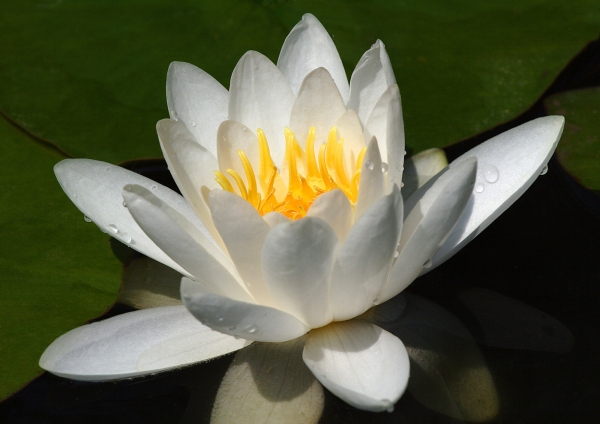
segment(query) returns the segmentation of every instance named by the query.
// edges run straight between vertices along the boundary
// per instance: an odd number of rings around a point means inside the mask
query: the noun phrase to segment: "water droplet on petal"
[[[497,168],[493,165],[488,164],[484,164],[482,167],[482,171],[484,179],[489,183],[494,183],[498,180],[499,176],[499,172]]]
[[[124,242],[128,244],[131,243],[132,239],[131,235],[126,232],[123,232],[121,235],[121,236]]]
[[[387,408],[386,407],[386,411],[389,413],[392,413],[394,410],[394,406],[392,405]]]
[[[406,149],[405,151],[404,149],[404,155],[408,154],[407,153]]]
[[[365,164],[366,168],[370,170],[373,170],[374,166],[374,165],[372,161],[366,161]]]
[[[151,190],[156,190],[157,189],[157,185],[152,185],[151,188]]]
[[[84,215],[84,221],[87,222],[92,222],[92,220],[88,217]]]
[[[474,188],[475,192],[480,193],[484,191],[484,185],[480,183],[477,183]]]
[[[196,123],[195,122],[191,122],[191,126],[194,127],[196,126]]]
[[[423,268],[431,268],[432,264],[432,260],[430,259],[429,259],[423,264]]]
[[[394,254],[394,258],[397,258],[399,256],[399,252],[397,251],[395,251]]]
[[[127,207],[127,204],[125,200],[122,202],[123,207]]]
[[[404,187],[404,183],[402,182],[401,181],[400,187]]]
[[[110,224],[106,227],[108,231],[114,234],[117,234],[119,231],[117,227],[113,224]]]
[[[545,165],[543,169],[541,170],[540,175],[545,175],[548,171],[548,165]]]
[[[249,334],[260,334],[257,327],[255,325],[251,325],[245,329],[245,332]]]
[[[224,317],[220,316],[218,318],[217,316],[217,320],[218,322],[222,322],[224,321]]]
[[[110,167],[106,167],[105,170],[107,172],[109,172],[111,168]]]
[[[388,168],[388,164],[384,162],[382,162],[381,171],[383,173],[387,172]]]

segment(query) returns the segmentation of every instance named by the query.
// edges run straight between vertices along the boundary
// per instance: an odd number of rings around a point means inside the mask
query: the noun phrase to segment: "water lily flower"
[[[54,169],[60,184],[75,205],[105,232],[182,274],[181,293],[184,306],[164,306],[129,313],[75,329],[57,339],[43,354],[39,365],[57,375],[80,380],[107,380],[153,373],[209,359],[243,348],[253,342],[285,342],[304,336],[302,359],[308,368],[325,387],[352,406],[371,411],[391,410],[405,390],[409,376],[409,358],[401,339],[365,319],[364,313],[402,292],[415,278],[445,261],[488,225],[531,185],[551,156],[562,131],[563,117],[543,117],[510,130],[471,150],[425,182],[405,200],[401,194],[405,147],[400,95],[384,44],[378,40],[361,58],[348,83],[341,59],[327,31],[313,15],[305,15],[286,38],[276,65],[258,52],[246,52],[233,71],[229,92],[205,72],[188,63],[171,63],[167,79],[167,100],[171,117],[156,124],[164,156],[183,197],[156,182],[116,166],[87,159],[61,161]]]

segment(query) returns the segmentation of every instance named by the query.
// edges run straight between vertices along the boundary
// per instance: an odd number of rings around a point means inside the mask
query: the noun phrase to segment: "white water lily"
[[[313,15],[305,15],[287,37],[276,65],[258,52],[248,52],[237,62],[228,91],[205,72],[189,64],[174,62],[168,72],[167,97],[171,118],[156,125],[164,156],[183,197],[155,182],[116,166],[91,160],[65,160],[54,167],[59,182],[74,204],[101,229],[137,250],[183,274],[181,293],[185,306],[165,306],[133,312],[72,330],[49,345],[39,364],[54,374],[80,380],[107,380],[153,373],[213,358],[242,348],[252,342],[284,342],[304,336],[303,361],[323,386],[354,407],[372,411],[390,410],[405,390],[409,376],[408,353],[399,338],[364,319],[363,313],[403,291],[417,276],[445,261],[487,226],[531,185],[551,156],[562,132],[563,117],[540,118],[497,136],[460,157],[420,187],[404,203],[400,193],[404,158],[404,134],[399,90],[384,45],[379,40],[361,58],[348,85],[340,57],[328,33]]]

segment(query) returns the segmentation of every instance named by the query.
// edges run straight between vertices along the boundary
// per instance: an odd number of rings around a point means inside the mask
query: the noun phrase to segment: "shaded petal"
[[[462,217],[454,230],[432,260],[434,264],[428,271],[444,262],[480,233],[526,191],[540,174],[552,155],[561,136],[564,125],[564,116],[548,116],[533,120],[503,133],[475,147],[451,163],[450,168],[454,167],[471,157],[476,157],[479,163],[476,185],[477,192],[473,198],[472,212]]]
[[[386,410],[391,411],[394,405],[402,395],[407,385],[409,376],[409,359],[405,348],[400,339],[379,327],[362,320],[353,320],[333,323],[323,328],[311,331],[308,335],[303,354],[304,362],[323,385],[333,393],[349,404],[360,409],[377,412]]]
[[[349,200],[343,192],[339,189],[335,189],[319,196],[310,207],[306,216],[319,218],[325,221],[333,230],[336,234],[340,242],[344,241],[352,225],[354,212]]]
[[[445,240],[452,230],[463,212],[472,192],[477,166],[476,158],[471,158],[442,174],[420,199],[410,212],[405,220],[399,247],[399,255],[393,267],[388,280],[379,297],[382,302],[396,295],[406,288],[419,274],[423,268],[430,265],[429,261]]]
[[[225,173],[229,169],[235,170],[244,180],[247,183],[246,177],[242,163],[238,154],[238,150],[242,150],[250,162],[256,172],[259,168],[259,161],[258,140],[256,134],[246,126],[236,121],[227,120],[221,123],[217,134],[218,168],[221,172]]]
[[[294,133],[301,146],[305,146],[305,144],[310,127],[314,126],[316,130],[315,145],[316,154],[322,143],[326,142],[330,129],[335,125],[337,121],[346,111],[342,98],[329,72],[323,68],[317,68],[308,74],[302,83],[292,109],[289,124],[290,128]]]
[[[118,295],[117,302],[131,306],[137,309],[144,309],[165,306],[170,306],[181,305],[179,290],[181,274],[174,270],[148,257],[143,256],[135,258],[125,265],[121,282],[121,288]]]
[[[261,261],[262,248],[270,228],[253,206],[247,201],[235,194],[220,190],[215,190],[210,193],[209,202],[214,223],[220,233],[230,255],[247,289],[258,303],[269,306],[275,306],[274,302],[270,295],[264,282]]]
[[[271,228],[283,223],[287,223],[291,221],[290,219],[278,212],[272,212],[265,214],[263,217],[264,220]]]
[[[209,292],[200,283],[182,277],[181,288],[181,297],[186,308],[203,324],[217,331],[234,336],[256,341],[273,342],[281,342],[291,340],[304,334],[311,329],[288,313],[271,307],[238,301],[233,299]]]
[[[154,373],[218,357],[239,349],[249,344],[247,340],[241,340],[213,331],[200,323],[182,306],[170,306],[131,312],[77,328],[59,337],[45,351],[40,359],[40,366],[56,375],[77,380],[97,381],[118,379]]]
[[[496,417],[499,411],[499,399],[492,376],[478,347],[460,321],[444,309],[432,302],[414,295],[406,293],[407,307],[400,319],[388,329],[403,340],[410,357],[411,376],[408,386],[408,390],[412,396],[425,406],[443,414],[459,419],[464,419],[470,422],[486,422]]]
[[[387,163],[390,159],[388,156],[389,144],[394,149],[389,153],[398,154],[400,152],[404,155],[404,135],[402,111],[400,99],[400,92],[397,83],[388,87],[378,100],[367,120],[364,130],[364,140],[370,140],[374,135],[379,142],[379,146],[381,154],[382,160]],[[393,131],[393,135],[388,142],[388,123]],[[388,119],[388,113],[393,113],[397,115],[392,119]]]
[[[306,217],[299,220],[278,225],[272,229],[267,236],[262,253],[263,273],[268,289],[276,303],[284,310],[294,315],[311,327],[318,327],[329,323],[332,318],[329,300],[329,284],[332,267],[338,242],[337,237],[329,225],[319,218]]]
[[[567,327],[556,319],[535,308],[520,301],[483,288],[469,288],[458,295],[459,300],[469,312],[474,322],[476,329],[473,333],[479,343],[489,346],[514,349],[527,349],[537,351],[563,353],[569,352],[573,346],[573,336]]]
[[[332,76],[345,103],[349,94],[349,85],[341,59],[333,42],[327,31],[319,21],[311,14],[304,14],[302,19],[292,30],[284,42],[278,60],[277,65],[289,82],[294,93],[298,93],[301,84],[307,74],[320,67],[325,68]]]
[[[399,97],[393,97],[388,104],[386,130],[386,137],[385,142],[387,150],[387,163],[388,167],[387,176],[387,192],[391,191],[394,184],[402,188],[404,164],[404,159],[406,154],[405,147],[405,140],[403,118],[401,105]]]
[[[122,188],[128,184],[136,184],[153,190],[159,198],[169,204],[198,228],[202,231],[206,230],[184,198],[170,189],[140,175],[115,165],[88,159],[66,159],[55,165],[54,171],[61,186],[74,204],[84,215],[88,217],[103,231],[127,244],[132,248],[186,275],[188,273],[175,262],[152,241],[132,218],[127,208],[123,206]]]
[[[185,218],[144,188],[134,185],[128,185],[123,190],[123,196],[127,203],[130,213],[146,234],[174,260],[190,273],[196,281],[201,283],[214,292],[240,300],[253,302],[251,295],[245,290],[235,268],[228,257],[204,236],[193,228]]]
[[[195,142],[191,133],[181,122],[166,119],[157,122],[157,131],[162,151],[170,171],[179,189],[188,202],[194,209],[206,228],[208,233],[222,248],[224,246],[210,216],[210,212],[201,192],[202,186],[210,189],[221,188],[216,181],[213,171],[217,169],[217,161],[214,155],[202,146]]]
[[[238,424],[241,416],[247,423],[287,423],[310,424],[319,422],[324,408],[324,395],[322,387],[302,361],[303,337],[285,343],[256,343],[238,352],[223,379],[215,400],[211,420],[211,424]]]
[[[196,140],[214,156],[216,156],[216,136],[219,123],[227,119],[228,109],[228,92],[220,83],[207,73],[193,65],[183,62],[172,62],[169,67],[167,75],[167,102],[171,119],[183,122]]]
[[[379,150],[379,146],[375,137],[373,137],[370,142],[365,153],[361,169],[360,183],[358,197],[355,212],[355,221],[376,202],[379,200],[384,193],[384,175],[382,171],[382,163]]]
[[[382,198],[359,218],[350,231],[347,238],[338,251],[332,275],[330,293],[330,299],[334,321],[339,321],[349,319],[363,313],[377,302],[376,298],[388,278],[398,243],[400,239],[403,217],[402,200],[399,189],[395,186],[392,193]]]
[[[263,129],[269,142],[270,152],[276,165],[282,164],[285,148],[284,127],[288,125],[290,114],[295,97],[287,81],[279,69],[265,56],[255,51],[248,51],[239,61],[232,74],[229,96],[229,119],[237,121],[245,125],[254,132],[259,128]]]
[[[396,83],[390,60],[383,43],[378,39],[369,50],[365,52],[357,64],[352,74],[350,82],[350,91],[348,103],[346,108],[356,110],[361,122],[366,123],[376,103],[389,86]]]
[[[433,148],[421,152],[406,159],[404,163],[404,170],[402,180],[404,184],[401,191],[404,199],[406,200],[428,181],[434,176],[444,169],[448,164],[445,152],[441,149]]]

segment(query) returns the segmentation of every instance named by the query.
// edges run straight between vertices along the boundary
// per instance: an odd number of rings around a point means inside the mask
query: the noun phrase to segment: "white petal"
[[[476,187],[471,213],[462,217],[452,234],[434,257],[432,269],[447,260],[480,233],[527,190],[547,164],[560,138],[564,125],[564,116],[548,116],[533,120],[503,133],[475,147],[451,163],[449,167],[454,167],[471,157],[477,157],[479,164]]]
[[[368,209],[384,195],[384,174],[382,171],[382,163],[379,150],[379,146],[375,137],[373,137],[370,142],[365,153],[362,165],[361,172],[359,190],[355,213],[355,221]]]
[[[322,385],[318,382],[302,361],[303,337],[284,343],[256,343],[238,352],[222,380],[215,399],[210,424],[239,424],[241,416],[246,423],[277,423],[316,424],[322,415],[324,404],[324,393]]]
[[[40,360],[40,366],[56,375],[77,380],[97,381],[118,379],[154,373],[218,357],[246,346],[249,341],[241,340],[211,330],[197,321],[183,306],[170,306],[126,313],[100,322],[90,324],[74,329],[58,338],[46,349]]]
[[[290,219],[278,212],[272,212],[265,214],[263,217],[264,220],[271,228],[283,223],[286,223],[291,221]]]
[[[285,148],[284,127],[288,125],[290,114],[295,97],[288,83],[282,73],[268,58],[258,52],[248,51],[239,61],[232,73],[229,97],[229,119],[237,121],[245,125],[253,132],[260,128],[264,131],[268,141],[271,155],[276,165],[282,164]]]
[[[391,144],[393,149],[390,154],[404,153],[404,139],[402,111],[398,86],[395,84],[388,87],[378,100],[367,120],[364,130],[364,140],[370,140],[374,135],[379,142],[379,146],[381,154],[382,160],[386,162],[390,160],[388,153],[389,148],[388,145]],[[388,123],[392,126],[394,133],[389,142],[388,140]],[[388,113],[393,113],[397,115],[393,120],[388,119]],[[400,144],[402,146],[400,151]]]
[[[394,96],[388,104],[386,130],[386,138],[385,142],[387,150],[387,162],[388,168],[386,181],[387,185],[386,191],[389,192],[394,184],[400,187],[402,186],[405,151],[405,142],[403,118],[400,98]]]
[[[379,297],[382,302],[395,296],[407,287],[419,274],[423,268],[430,265],[429,261],[445,240],[454,227],[463,212],[472,192],[477,166],[476,158],[472,158],[442,174],[410,211],[404,222],[399,248],[399,255],[393,267],[388,280]]]
[[[346,170],[350,171],[352,173],[354,172],[356,165],[356,161],[361,151],[366,145],[363,134],[363,128],[355,111],[349,108],[335,123],[340,139],[344,139],[344,157]]]
[[[181,274],[166,266],[150,258],[143,256],[135,258],[124,266],[121,284],[121,288],[119,292],[117,302],[131,306],[137,309],[145,309],[166,306],[170,306],[181,305],[179,290]]]
[[[320,67],[326,68],[333,78],[341,94],[345,105],[349,94],[349,85],[342,62],[335,46],[328,32],[312,14],[305,14],[300,22],[295,26],[287,37],[282,47],[277,65],[289,82],[294,93],[298,93],[301,84],[307,74]]]
[[[172,258],[192,275],[196,281],[200,282],[214,292],[240,300],[253,302],[252,297],[242,286],[241,280],[229,258],[205,237],[193,228],[185,218],[144,188],[134,185],[128,185],[123,190],[123,195],[128,206],[130,213],[146,234]]]
[[[174,208],[202,231],[203,225],[183,197],[168,188],[140,175],[115,165],[87,159],[66,159],[55,165],[54,171],[59,182],[64,191],[79,210],[96,224],[103,231],[127,244],[132,248],[184,274],[187,272],[161,250],[145,233],[132,218],[127,208],[123,206],[122,189],[126,184],[136,184],[152,190],[156,195]]]
[[[303,354],[304,362],[324,386],[347,403],[360,409],[377,412],[386,410],[391,411],[394,405],[405,391],[409,376],[409,359],[405,348],[400,339],[377,326],[361,320],[353,320],[333,323],[321,329],[315,330],[308,334]]]
[[[349,200],[343,192],[339,189],[335,189],[319,196],[310,207],[306,216],[319,218],[325,221],[335,232],[340,242],[344,241],[352,225],[354,212]]]
[[[228,110],[228,92],[222,85],[211,76],[202,70],[191,64],[182,62],[172,62],[169,67],[167,78],[167,102],[171,119],[182,121],[198,142],[208,150],[212,155],[216,157],[216,139],[217,129],[220,123],[227,118]]]
[[[404,184],[401,191],[404,199],[407,199],[434,176],[444,169],[448,164],[445,152],[441,149],[433,148],[420,152],[405,160],[402,181]]]
[[[209,292],[197,282],[183,278],[181,285],[181,296],[185,306],[193,315],[205,325],[217,331],[234,336],[256,341],[273,342],[281,342],[291,340],[304,334],[311,329],[288,313],[271,307],[244,302],[221,296]]]
[[[332,318],[329,302],[329,283],[335,252],[338,242],[337,237],[331,228],[322,220],[318,218],[304,217],[306,218],[275,226],[268,234],[262,251],[263,273],[268,288],[273,298],[281,308],[297,317],[311,327],[318,327],[329,323]]]
[[[232,169],[238,173],[244,180],[247,183],[245,172],[238,152],[239,150],[243,151],[256,173],[259,168],[259,159],[258,140],[255,132],[244,125],[236,121],[227,120],[221,123],[217,134],[218,168],[221,172],[225,173],[228,169]]]
[[[210,212],[201,192],[201,188],[205,186],[211,189],[220,188],[215,179],[214,171],[218,169],[216,157],[202,146],[195,142],[191,133],[181,122],[166,119],[157,122],[157,131],[164,157],[167,162],[170,171],[181,192],[192,207],[206,228],[206,233],[223,248],[223,244],[210,216]]]
[[[270,227],[248,201],[235,194],[221,190],[215,190],[210,193],[209,202],[213,220],[246,287],[258,303],[269,306],[275,306],[264,282],[261,263],[261,254],[263,245]]]
[[[314,126],[316,130],[315,145],[316,154],[322,143],[327,141],[328,134],[337,121],[346,111],[342,98],[330,75],[325,68],[317,68],[306,76],[301,86],[291,112],[290,121],[290,128],[294,133],[301,146],[305,146],[305,144],[310,127]]]
[[[347,238],[338,251],[332,275],[330,293],[330,299],[334,320],[339,321],[353,318],[369,309],[375,301],[378,294],[387,280],[400,238],[403,216],[402,200],[399,189],[395,186],[392,193],[382,198],[359,218],[350,231]]]
[[[384,44],[378,39],[369,50],[364,53],[353,71],[350,82],[350,93],[346,108],[356,110],[362,123],[366,123],[376,103],[389,86],[396,83],[390,60],[386,51]]]

